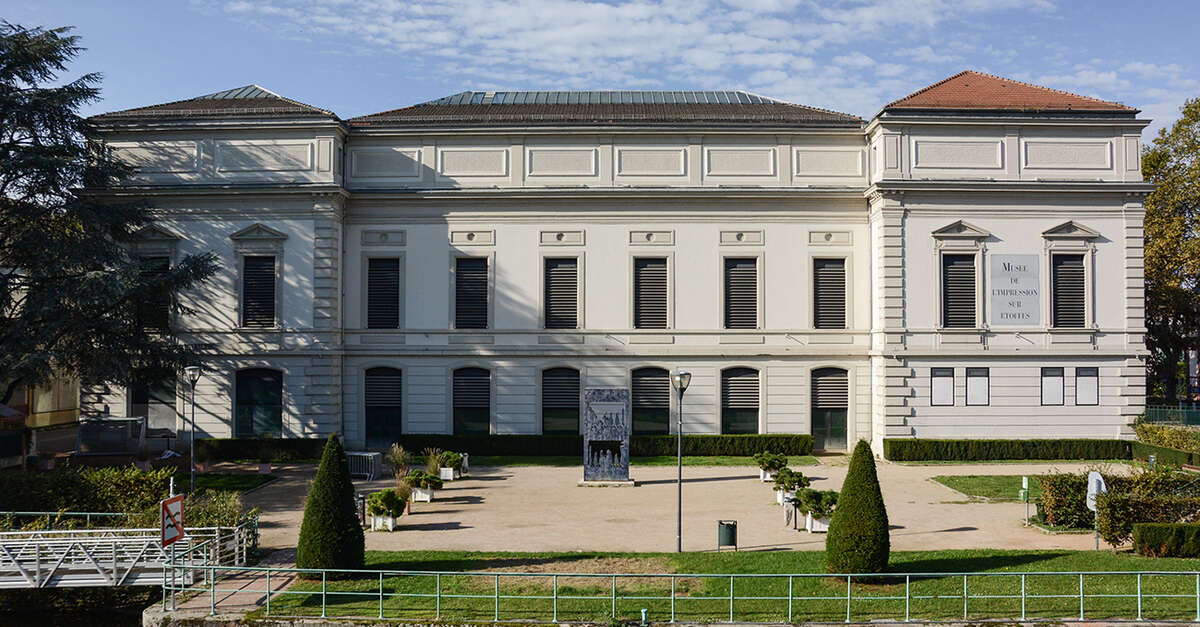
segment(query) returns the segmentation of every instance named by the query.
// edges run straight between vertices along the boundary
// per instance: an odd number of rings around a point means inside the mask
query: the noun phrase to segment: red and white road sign
[[[183,504],[184,498],[182,494],[161,501],[160,506],[161,540],[162,546],[166,547],[183,538],[185,534]]]

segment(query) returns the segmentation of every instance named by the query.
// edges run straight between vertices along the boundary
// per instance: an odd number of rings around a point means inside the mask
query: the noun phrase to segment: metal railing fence
[[[1194,405],[1182,405],[1176,406],[1146,406],[1143,420],[1151,423],[1190,426],[1200,426],[1200,409]]]
[[[302,617],[506,622],[511,621],[616,621],[767,623],[889,620],[964,621],[992,619],[1078,621],[1111,619],[1200,622],[1200,572],[1145,571],[1061,572],[913,573],[832,575],[804,573],[788,574],[552,573],[379,570],[324,570],[285,568],[228,567],[205,564],[188,556],[200,546],[169,561],[163,580],[163,608],[174,607],[177,594],[194,595],[208,602],[210,614],[216,614],[226,604],[244,612],[249,598],[268,616],[286,618]]]

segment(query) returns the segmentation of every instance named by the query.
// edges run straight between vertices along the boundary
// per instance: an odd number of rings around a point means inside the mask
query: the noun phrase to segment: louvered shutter
[[[636,258],[634,262],[634,327],[640,329],[667,329],[667,260],[663,258]]]
[[[276,260],[274,256],[246,256],[243,261],[243,325],[249,327],[275,327],[275,298]]]
[[[143,328],[165,330],[169,327],[171,294],[168,290],[156,289],[145,299],[139,303],[137,308],[139,320]],[[140,274],[143,280],[154,280],[168,272],[170,265],[170,257],[144,257],[140,260]]]
[[[367,327],[371,329],[391,329],[398,328],[400,323],[400,263],[398,258],[372,258],[368,260],[367,279]]]
[[[727,258],[724,265],[725,271],[724,281],[725,297],[725,329],[755,329],[758,325],[757,298],[757,264],[755,258]]]
[[[576,258],[565,258],[561,259],[545,259],[544,278],[544,312],[546,329],[574,329],[578,327],[578,271],[578,263]]]
[[[633,371],[631,375],[632,384],[631,389],[632,420],[633,432],[637,434],[665,434],[670,432],[670,400],[671,388],[668,371],[660,368],[641,368]]]
[[[722,434],[737,434],[756,433],[758,429],[759,397],[759,379],[757,370],[746,368],[731,368],[721,372],[721,410]]]
[[[580,371],[570,368],[553,368],[543,372],[542,401],[543,408],[564,409],[573,409],[578,410],[580,403]]]
[[[378,407],[402,407],[402,371],[394,368],[379,367],[368,369],[365,374],[365,406],[369,408]]]
[[[455,408],[473,409],[490,408],[490,373],[486,370],[478,368],[463,368],[454,371],[453,392],[453,403]]]
[[[812,375],[812,408],[817,409],[848,409],[848,376],[845,370],[834,368],[822,368],[814,371]]]
[[[456,262],[455,283],[455,327],[459,329],[488,329],[488,260],[484,258],[457,258]]]
[[[813,288],[814,292],[814,327],[818,329],[844,329],[846,325],[846,304],[845,261],[841,259],[815,259],[814,264]]]
[[[943,326],[947,328],[972,328],[976,326],[976,305],[975,260],[974,255],[947,254],[942,256],[942,290]]]
[[[1081,328],[1085,326],[1085,279],[1083,255],[1054,255],[1052,259],[1053,305],[1053,327],[1066,328]]]

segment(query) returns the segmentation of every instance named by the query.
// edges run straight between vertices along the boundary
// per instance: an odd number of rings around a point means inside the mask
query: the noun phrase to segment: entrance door
[[[846,370],[837,368],[822,368],[813,371],[812,376],[811,412],[813,443],[814,450],[843,451],[847,449],[848,389],[848,376]]]

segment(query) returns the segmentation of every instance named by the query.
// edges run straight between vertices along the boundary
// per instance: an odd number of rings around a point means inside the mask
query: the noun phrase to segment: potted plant
[[[371,517],[371,530],[393,531],[396,527],[396,520],[405,513],[406,501],[400,497],[396,490],[389,488],[371,494],[368,498],[367,512]]]
[[[388,451],[383,454],[383,461],[391,470],[395,479],[400,481],[407,475],[414,460],[414,455],[405,449],[397,443],[393,443]]]
[[[412,490],[412,500],[416,502],[432,502],[436,490],[442,488],[443,482],[439,477],[423,470],[416,469],[409,472],[404,481]]]
[[[455,452],[450,451],[446,451],[438,454],[439,470],[439,477],[443,480],[454,480],[460,478],[463,459],[461,455]]]
[[[776,472],[785,467],[787,463],[787,459],[785,455],[772,453],[768,451],[758,452],[752,457],[760,469],[760,480],[764,482],[772,482]]]
[[[775,472],[774,479],[777,502],[781,506],[789,499],[794,498],[797,489],[802,488],[806,488],[811,481],[801,473],[792,470],[788,468],[784,467]]]
[[[806,530],[812,533],[823,533],[828,531],[830,518],[838,500],[838,491],[822,491],[806,488],[799,491],[795,498],[797,505],[797,511],[806,514]]]

